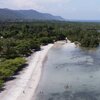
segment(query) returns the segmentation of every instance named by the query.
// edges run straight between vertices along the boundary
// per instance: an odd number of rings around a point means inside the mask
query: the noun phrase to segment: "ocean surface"
[[[74,43],[65,43],[67,44],[59,45],[55,45],[49,52],[47,56],[47,60],[46,60],[44,65],[42,74],[40,82],[35,94],[33,97],[34,100],[100,100],[100,48],[95,49],[93,50],[89,50],[75,46]]]

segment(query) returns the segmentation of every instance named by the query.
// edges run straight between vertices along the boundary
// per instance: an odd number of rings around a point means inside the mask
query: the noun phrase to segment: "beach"
[[[47,54],[50,49],[52,48],[53,44],[48,44],[50,45],[43,46],[41,47],[41,51],[38,51],[30,56],[27,60],[28,66],[22,70],[19,74],[19,75],[14,76],[16,79],[9,81],[5,83],[4,92],[3,90],[0,94],[0,100],[31,100],[31,99],[34,94],[39,82],[41,75],[43,64]]]

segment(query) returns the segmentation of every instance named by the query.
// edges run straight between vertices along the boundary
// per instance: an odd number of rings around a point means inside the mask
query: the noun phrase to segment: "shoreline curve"
[[[5,90],[0,93],[0,98],[3,98],[1,99],[0,100],[31,100],[39,83],[40,78],[41,76],[43,63],[48,52],[53,46],[55,44],[49,44],[45,46],[42,46],[41,49],[43,50],[39,51],[38,51],[31,55],[28,59],[28,65],[29,63],[28,67],[27,67],[22,71],[21,71],[19,75],[15,76],[17,78],[14,80],[10,81],[6,83],[5,84]]]

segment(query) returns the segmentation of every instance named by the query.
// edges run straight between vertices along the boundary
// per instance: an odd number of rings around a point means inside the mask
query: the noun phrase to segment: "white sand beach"
[[[14,76],[17,78],[13,80],[6,83],[5,84],[5,90],[0,93],[0,100],[31,100],[31,98],[32,98],[37,87],[41,76],[42,68],[43,63],[48,52],[53,45],[54,44],[50,44],[46,46],[43,46],[41,51],[39,51],[32,55],[28,58],[28,64],[29,64],[24,70],[19,73],[21,74]]]

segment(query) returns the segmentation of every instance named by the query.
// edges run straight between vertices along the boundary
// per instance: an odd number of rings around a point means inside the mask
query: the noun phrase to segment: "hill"
[[[55,16],[47,13],[42,13],[35,10],[18,10],[4,9],[0,9],[0,21],[25,21],[29,20],[27,21],[38,20],[54,20],[63,21],[64,19],[63,18],[59,16]]]

